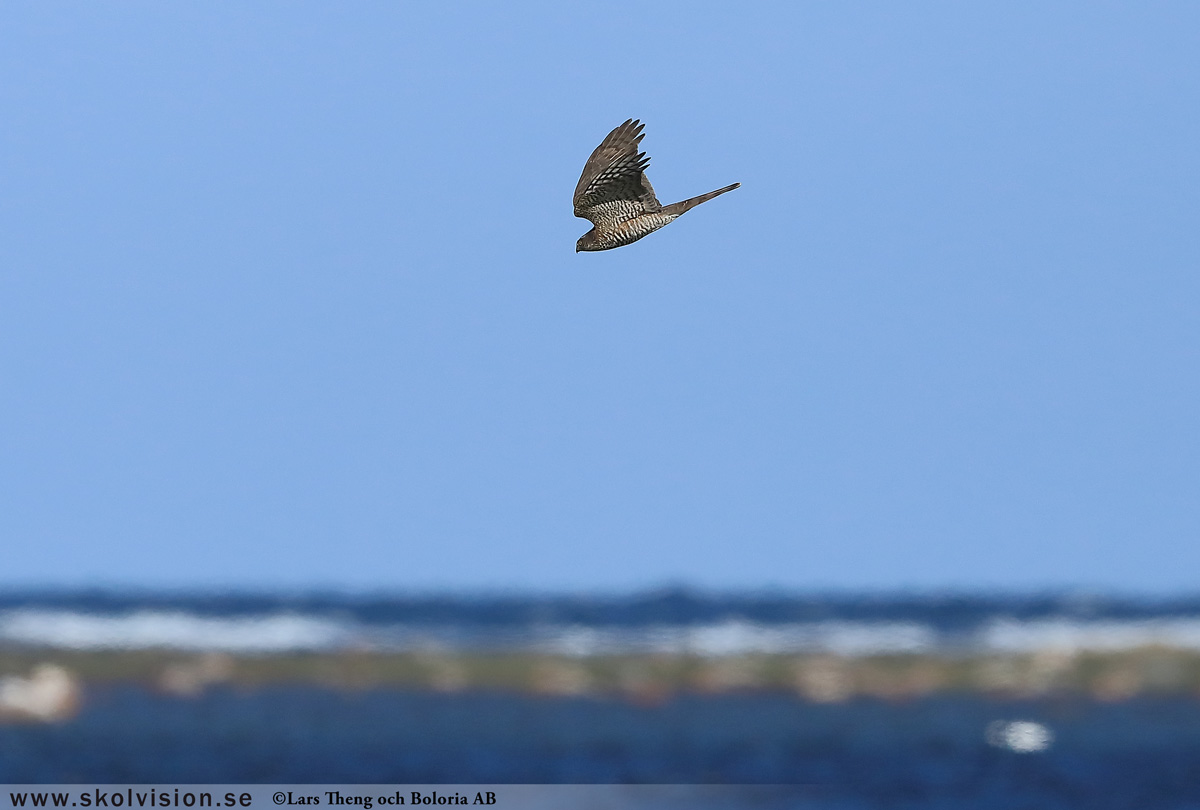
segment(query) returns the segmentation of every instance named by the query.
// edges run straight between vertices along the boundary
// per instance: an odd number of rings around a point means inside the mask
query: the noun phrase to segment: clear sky
[[[1164,594],[1200,585],[1200,6],[1192,2],[632,4],[506,3],[24,3],[0,6],[0,584],[599,590],[686,584],[711,588],[1096,588]],[[651,180],[664,204],[738,181],[744,185],[629,248],[577,256],[570,198],[585,158],[611,128],[632,116],[645,121]]]

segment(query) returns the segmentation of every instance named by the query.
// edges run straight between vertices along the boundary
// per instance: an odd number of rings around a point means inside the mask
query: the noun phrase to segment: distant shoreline
[[[394,689],[443,692],[502,691],[548,696],[612,698],[651,703],[682,694],[721,694],[743,692],[791,693],[800,700],[831,704],[856,699],[911,700],[934,694],[965,693],[1012,700],[1071,694],[1103,701],[1121,701],[1145,695],[1194,696],[1200,700],[1200,652],[1150,646],[1117,652],[1080,652],[1045,650],[1032,653],[973,655],[742,655],[707,657],[691,655],[619,655],[574,656],[528,653],[478,653],[449,651],[296,653],[239,655],[155,650],[87,651],[13,647],[0,648],[0,676],[16,676],[48,663],[64,668],[86,688],[128,683],[187,697],[221,686],[252,690],[280,686],[301,686],[343,690]]]

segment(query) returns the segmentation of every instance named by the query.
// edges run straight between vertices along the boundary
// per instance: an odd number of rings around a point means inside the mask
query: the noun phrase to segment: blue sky
[[[600,15],[593,4],[287,3],[3,4],[0,19],[0,585],[82,585],[609,590],[680,583],[712,588],[1099,588],[1157,593],[1195,588],[1200,556],[1200,11],[1193,3],[909,3],[643,4]],[[587,154],[626,117],[644,120],[651,181],[665,203],[738,181],[744,185],[627,249],[577,256],[570,196]]]

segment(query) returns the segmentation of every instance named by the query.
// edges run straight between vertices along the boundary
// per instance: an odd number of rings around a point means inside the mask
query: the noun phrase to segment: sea
[[[382,687],[347,690],[316,685],[219,683],[185,696],[144,683],[111,678],[87,684],[78,711],[54,722],[0,722],[0,783],[110,783],[770,785],[787,789],[752,805],[824,808],[1200,808],[1200,695],[1140,693],[1116,701],[1059,691],[1019,698],[945,691],[896,700],[865,696],[821,703],[781,690],[681,691],[648,702],[606,694],[544,694],[496,690],[438,690]],[[22,673],[3,670],[4,661],[86,650],[131,657],[161,651],[238,656],[415,650],[527,652],[575,657],[652,654],[718,659],[738,655],[827,653],[834,656],[1019,654],[1052,651],[1117,653],[1148,648],[1200,651],[1200,598],[1147,599],[1089,594],[1007,595],[716,594],[673,589],[621,596],[170,593],[100,591],[0,593],[0,676],[12,679]]]

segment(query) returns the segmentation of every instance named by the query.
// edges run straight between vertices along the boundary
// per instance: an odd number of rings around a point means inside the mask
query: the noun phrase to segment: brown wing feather
[[[643,171],[641,178],[642,191],[640,198],[646,211],[649,212],[656,212],[662,209],[661,204],[657,198],[648,178]]]
[[[662,208],[643,172],[650,159],[643,153],[638,151],[638,145],[644,136],[641,131],[645,126],[635,119],[629,119],[609,133],[588,159],[578,182],[573,199],[575,215],[586,218],[588,210],[600,203],[624,200],[641,202],[647,211]]]

